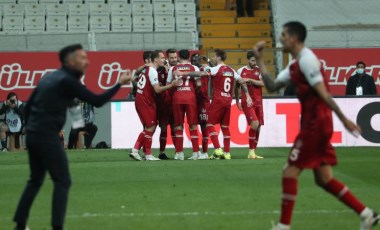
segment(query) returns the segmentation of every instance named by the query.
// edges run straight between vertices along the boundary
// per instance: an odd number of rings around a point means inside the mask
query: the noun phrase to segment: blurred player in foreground
[[[332,98],[329,92],[327,80],[320,62],[314,53],[303,44],[306,38],[306,28],[302,23],[293,21],[284,24],[280,39],[284,50],[290,52],[294,58],[284,70],[283,69],[274,81],[269,75],[263,60],[263,53],[265,42],[258,42],[254,48],[254,52],[258,66],[260,68],[263,80],[267,89],[272,92],[286,86],[291,82],[295,85],[297,94],[301,104],[301,130],[294,143],[289,155],[287,164],[283,172],[282,183],[282,202],[280,222],[273,228],[276,230],[289,230],[293,211],[297,195],[297,178],[305,168],[313,170],[316,184],[328,192],[335,196],[342,202],[356,212],[361,217],[360,230],[369,230],[372,226],[376,225],[380,218],[378,214],[361,203],[350,191],[347,186],[334,177],[332,167],[337,164],[337,158],[335,150],[329,141],[333,132],[332,113],[333,110],[348,131],[350,131],[354,136],[359,136],[360,128],[345,116]]]
[[[81,84],[80,79],[85,72],[89,63],[87,55],[80,44],[65,47],[59,53],[59,57],[62,65],[61,69],[55,71],[41,79],[28,101],[25,108],[26,133],[26,143],[28,150],[30,173],[30,177],[28,181],[18,205],[14,218],[16,225],[15,230],[25,230],[29,214],[30,208],[42,185],[47,172],[48,172],[54,184],[51,225],[52,224],[54,230],[62,230],[63,228],[66,211],[69,189],[71,185],[71,181],[67,157],[58,135],[64,125],[68,106],[76,97],[97,107],[100,107],[108,101],[115,95],[122,85],[129,83],[132,77],[130,71],[123,74],[116,85],[101,95],[96,95],[89,91],[85,86]]]

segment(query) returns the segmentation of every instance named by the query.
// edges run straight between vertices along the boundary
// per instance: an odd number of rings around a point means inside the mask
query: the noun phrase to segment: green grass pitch
[[[272,221],[278,222],[281,190],[280,183],[281,173],[289,148],[261,148],[256,151],[266,158],[262,160],[246,160],[247,149],[232,149],[233,160],[178,161],[142,162],[131,161],[126,150],[103,150],[69,151],[70,167],[73,184],[70,193],[65,229],[73,230],[144,229],[163,229],[167,230],[182,229],[216,230],[225,229],[252,229],[257,230],[270,229]],[[315,230],[358,229],[359,219],[356,215],[333,197],[314,185],[311,171],[304,171],[299,180],[299,191],[292,226],[292,230]],[[380,185],[379,174],[380,153],[379,148],[337,148],[340,163],[335,169],[335,176],[346,184],[363,202],[377,211],[380,211]],[[12,217],[29,173],[26,153],[0,153],[0,229],[13,229]],[[50,229],[50,219],[52,184],[48,176],[32,208],[29,224],[31,230]]]

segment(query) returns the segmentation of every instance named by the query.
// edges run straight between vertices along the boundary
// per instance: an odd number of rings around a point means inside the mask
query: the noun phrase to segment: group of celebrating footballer
[[[137,69],[133,78],[137,85],[135,104],[136,110],[144,128],[139,135],[129,156],[136,160],[168,160],[165,150],[167,142],[167,126],[171,127],[171,135],[175,149],[175,160],[184,160],[183,141],[184,118],[186,117],[189,127],[193,153],[189,160],[208,159],[231,159],[230,148],[230,132],[229,128],[231,105],[234,92],[239,109],[244,111],[247,121],[250,126],[249,137],[249,159],[260,159],[264,158],[255,154],[260,131],[260,126],[264,124],[263,118],[262,95],[261,89],[264,85],[260,78],[260,71],[256,64],[252,50],[247,53],[248,64],[236,71],[224,63],[227,58],[226,52],[219,49],[215,50],[211,61],[197,53],[190,54],[188,50],[167,49],[166,58],[163,51],[145,51],[143,57],[145,64]],[[157,159],[152,154],[152,137],[158,124],[160,128],[160,153]],[[214,125],[219,123],[223,136],[224,149],[222,150]],[[215,149],[212,155],[208,156],[208,138],[209,136]],[[202,151],[200,151],[197,126],[199,123],[202,134]],[[213,98],[210,104],[209,90]],[[143,147],[143,155],[138,153]],[[241,89],[245,92],[241,95]],[[239,103],[240,94],[242,99]]]

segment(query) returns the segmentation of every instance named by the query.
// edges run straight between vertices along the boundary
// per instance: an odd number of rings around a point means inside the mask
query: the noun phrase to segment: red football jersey
[[[247,83],[247,87],[250,95],[252,99],[254,107],[255,106],[262,106],[262,87]],[[249,68],[246,66],[240,68],[237,72],[242,78],[246,78],[256,80],[260,80],[260,69],[257,67],[252,68],[254,69]],[[246,94],[242,92],[241,96],[242,100],[242,104],[246,104]]]
[[[201,86],[197,92],[197,103],[203,103],[203,101],[210,101],[209,96],[208,89],[209,91],[209,77],[207,76],[202,76],[201,79]],[[204,71],[203,68],[200,68],[200,71]]]
[[[174,88],[172,96],[172,103],[175,104],[196,104],[196,95],[195,91],[196,85],[196,79],[192,77],[186,76],[181,76],[178,78],[182,78],[183,83],[181,85]],[[173,71],[190,72],[199,71],[199,68],[190,64],[185,63],[187,64],[178,64],[175,66],[169,69],[168,77],[167,82],[170,82],[169,83],[173,81]]]
[[[329,89],[329,85],[322,66],[319,60],[311,50],[305,47],[301,50],[298,61],[297,58],[291,62],[286,69],[281,72],[275,81],[287,82],[291,81],[296,87],[296,93],[301,105],[301,132],[305,131],[309,133],[314,132],[310,135],[319,135],[326,136],[331,135],[333,131],[332,116],[332,111],[324,102],[312,87],[319,82],[323,82],[328,91]]]
[[[154,85],[159,84],[157,71],[153,68],[148,66],[143,69],[138,78],[137,89],[136,98],[136,102],[137,104],[150,105],[155,105],[155,92],[153,86]]]
[[[159,94],[156,94],[156,100],[157,104],[164,105],[170,105],[171,103],[171,94],[170,90],[167,90]],[[165,67],[159,67],[157,70],[158,75],[158,79],[159,83],[161,86],[165,86],[167,81],[168,73],[168,72]]]
[[[206,68],[206,71],[209,71],[212,77],[213,91],[213,103],[216,102],[226,105],[231,103],[233,98],[232,95],[234,83],[234,80],[237,80],[241,78],[232,68],[226,65],[219,65],[215,67],[210,67]]]
[[[157,70],[158,76],[158,80],[161,86],[165,86],[167,81],[168,72],[165,67],[159,67]]]

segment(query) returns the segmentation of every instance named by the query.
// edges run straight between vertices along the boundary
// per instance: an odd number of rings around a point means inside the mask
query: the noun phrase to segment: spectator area
[[[46,50],[64,45],[57,41],[58,35],[63,37],[81,41],[93,50],[136,49],[166,48],[173,47],[195,49],[198,42],[195,2],[183,0],[131,0],[62,0],[0,0],[0,17],[1,41],[9,45],[2,45],[1,50]],[[30,46],[35,39],[48,43],[46,47],[37,44]],[[49,40],[53,40],[54,44],[49,45]],[[23,43],[30,45],[24,48]]]

